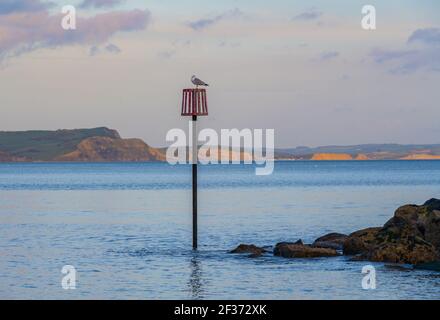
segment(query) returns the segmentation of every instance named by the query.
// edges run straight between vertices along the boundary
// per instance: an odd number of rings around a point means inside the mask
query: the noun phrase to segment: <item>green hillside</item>
[[[77,145],[84,139],[97,136],[115,138],[119,139],[120,137],[117,131],[102,127],[100,128],[86,129],[63,130],[51,131],[28,131],[6,132],[0,132],[0,151],[16,157],[23,157],[33,161],[48,161],[62,155],[75,150]]]

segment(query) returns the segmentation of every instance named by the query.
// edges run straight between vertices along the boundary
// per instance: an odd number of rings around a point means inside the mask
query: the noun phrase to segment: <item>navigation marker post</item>
[[[198,241],[197,237],[198,233],[197,224],[198,215],[197,198],[197,175],[198,153],[198,141],[196,124],[198,116],[208,116],[208,110],[206,89],[201,89],[197,88],[187,89],[183,89],[182,102],[181,116],[192,116],[192,146],[191,144],[192,152],[192,184],[193,218],[192,216],[193,224],[193,250],[197,249],[198,245]]]

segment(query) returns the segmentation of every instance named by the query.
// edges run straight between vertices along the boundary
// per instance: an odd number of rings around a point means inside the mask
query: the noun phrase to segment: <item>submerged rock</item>
[[[413,205],[406,205],[397,209],[393,217],[381,228],[371,228],[358,231],[349,235],[343,245],[343,252],[347,255],[359,255],[359,259],[384,262],[414,264],[414,265],[432,262],[439,260],[440,256],[440,200],[435,199],[431,199],[421,206]]]
[[[316,239],[312,245],[313,247],[320,248],[326,248],[338,250],[342,250],[343,246],[343,244],[348,237],[347,235],[338,233],[330,233],[328,234],[323,236]]]
[[[250,245],[244,244],[240,244],[238,247],[230,251],[230,253],[237,254],[242,254],[246,253],[251,255],[248,257],[256,257],[260,256],[264,253],[267,252],[264,248],[258,247],[252,244]]]
[[[288,258],[304,258],[325,257],[329,257],[338,256],[337,251],[333,249],[323,248],[318,248],[307,245],[300,243],[291,243],[283,242],[277,244],[274,249],[274,255],[283,257]]]

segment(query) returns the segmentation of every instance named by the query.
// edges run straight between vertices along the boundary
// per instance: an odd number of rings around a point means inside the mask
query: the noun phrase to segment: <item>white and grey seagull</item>
[[[208,86],[210,85],[206,83],[198,78],[194,75],[193,75],[191,79],[191,82],[195,85],[197,86],[195,87],[202,86]]]

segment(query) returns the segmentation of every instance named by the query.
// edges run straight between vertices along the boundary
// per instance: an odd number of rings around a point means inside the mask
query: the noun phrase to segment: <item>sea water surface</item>
[[[267,255],[254,259],[241,255],[232,255],[227,251],[242,243],[252,243],[261,246],[271,246],[280,241],[295,241],[301,238],[307,243],[329,232],[349,233],[362,228],[383,225],[400,205],[411,203],[420,204],[433,197],[440,198],[440,161],[399,161],[331,162],[277,162],[272,176],[256,176],[253,165],[221,165],[199,166],[199,250],[191,251],[191,166],[173,166],[163,163],[48,163],[0,164],[0,298],[7,299],[272,299],[440,299],[440,273],[416,270],[379,263],[354,262],[345,257],[306,259],[286,259]],[[377,290],[362,290],[362,267],[370,263],[377,269]],[[61,285],[63,265],[73,265],[77,272],[76,290],[64,290]]]

